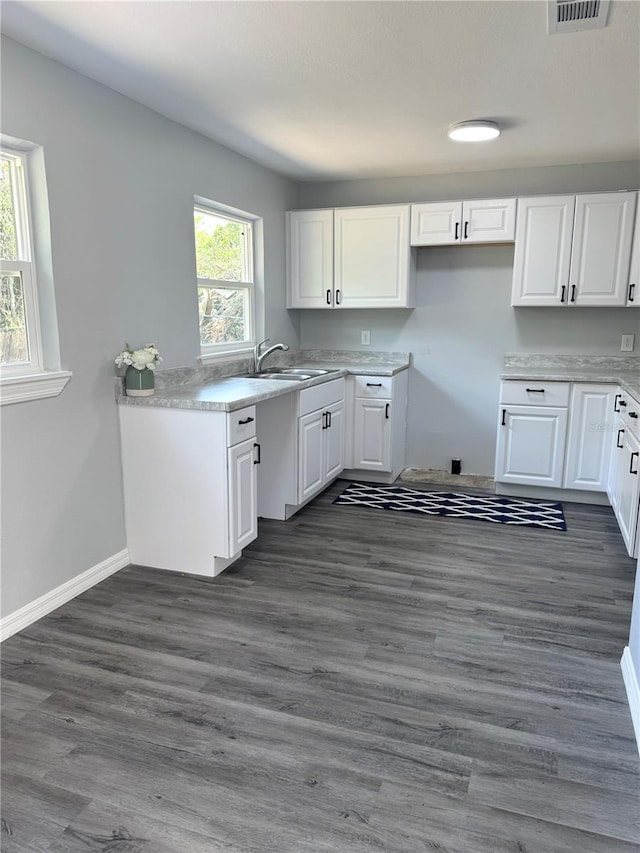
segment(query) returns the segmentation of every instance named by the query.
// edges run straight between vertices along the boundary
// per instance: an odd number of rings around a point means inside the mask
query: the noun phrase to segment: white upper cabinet
[[[286,217],[288,250],[287,257],[288,307],[295,308],[328,308],[333,306],[333,235],[334,213],[332,209],[288,212]]]
[[[571,196],[538,197],[519,199],[512,293],[512,306],[624,306],[627,302],[629,286],[629,270],[634,216],[637,192],[614,192]]]
[[[287,308],[377,308],[414,307],[415,267],[409,240],[410,205],[391,205],[311,211],[293,211],[287,213],[287,237],[288,241],[287,264],[288,295]]]
[[[640,199],[636,206],[635,226],[633,236],[631,259],[628,283],[627,296],[627,305],[630,307],[640,307]]]
[[[536,305],[543,306],[562,304],[567,299],[575,202],[575,196],[562,196],[525,198],[518,200],[512,295],[512,306]]]
[[[336,209],[334,213],[334,286],[336,307],[369,308],[406,307],[413,304],[411,249],[409,239],[410,205]]]
[[[576,201],[575,218],[571,262],[569,303],[580,305],[610,306],[622,306],[626,304],[633,228],[637,193],[617,193],[613,192],[578,196]]]
[[[434,203],[416,204],[411,206],[411,245],[418,246],[448,245],[459,242],[460,230],[460,225],[462,218],[462,201]]]
[[[411,214],[411,246],[422,246],[445,245],[464,243],[510,242],[515,239],[516,199],[487,199],[468,201],[416,204],[412,205]]]

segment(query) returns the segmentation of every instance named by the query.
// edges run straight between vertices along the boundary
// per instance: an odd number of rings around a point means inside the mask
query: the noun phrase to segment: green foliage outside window
[[[245,229],[251,227],[242,223],[196,210],[194,214],[197,276],[215,282],[247,282],[249,275]],[[219,287],[205,287],[201,284],[198,289],[198,299],[201,345],[241,342],[248,339],[249,293],[247,288]]]

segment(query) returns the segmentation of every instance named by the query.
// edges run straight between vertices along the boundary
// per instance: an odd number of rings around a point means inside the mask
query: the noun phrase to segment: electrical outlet
[[[634,334],[623,334],[621,340],[621,352],[631,352],[634,350],[635,336]]]
[[[371,334],[370,330],[361,330],[361,345],[371,345]]]

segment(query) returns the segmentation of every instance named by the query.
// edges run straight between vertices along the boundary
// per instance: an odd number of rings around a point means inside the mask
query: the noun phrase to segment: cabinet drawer
[[[355,375],[355,397],[391,398],[392,394],[393,377],[385,376],[375,376]]]
[[[618,389],[617,393],[615,397],[614,410],[619,412],[624,428],[633,434],[636,438],[640,438],[640,404],[627,392]]]
[[[309,413],[344,399],[344,379],[342,377],[313,387],[301,390],[299,396],[299,416],[303,416]]]
[[[256,411],[255,406],[250,406],[227,414],[227,446],[230,447],[240,442],[256,436]]]
[[[569,405],[570,391],[570,383],[531,380],[523,381],[510,380],[502,382],[500,404],[511,405],[525,405],[565,407]]]

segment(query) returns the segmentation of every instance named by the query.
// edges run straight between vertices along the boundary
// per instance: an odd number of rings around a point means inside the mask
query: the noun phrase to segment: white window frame
[[[196,198],[194,202],[194,214],[198,212],[215,216],[242,224],[246,230],[244,242],[245,272],[248,280],[232,281],[196,277],[197,288],[204,287],[213,289],[234,290],[245,290],[249,310],[247,320],[248,339],[237,342],[225,342],[217,344],[200,344],[199,362],[207,362],[230,356],[239,356],[252,351],[257,341],[256,290],[256,280],[254,256],[255,252],[255,226],[258,219],[250,214],[235,210],[222,205]],[[200,318],[198,314],[198,331],[200,327]],[[194,247],[195,245],[195,227],[194,229]]]
[[[1,150],[2,155],[10,164],[14,217],[18,260],[8,260],[0,259],[0,272],[6,275],[15,274],[21,279],[25,319],[25,327],[29,357],[28,361],[17,363],[0,364],[3,377],[16,376],[42,371],[43,365],[42,345],[36,283],[35,265],[33,261],[32,248],[33,243],[30,210],[27,192],[27,176],[23,156],[4,147]]]
[[[38,254],[50,273],[44,276],[49,304],[53,305],[53,284],[47,199],[42,147],[0,134],[0,152],[11,163],[17,253],[20,260],[0,259],[0,273],[19,275],[22,283],[29,361],[12,364],[0,364],[0,405],[9,404],[58,395],[72,376],[71,372],[60,369],[55,309],[51,307],[45,321],[49,330],[48,340],[44,340],[40,297],[36,265]],[[38,184],[36,191],[40,193],[39,208],[46,210],[46,218],[41,215],[37,234],[32,213],[33,184]],[[37,238],[46,232],[47,238],[46,245],[38,245]]]

